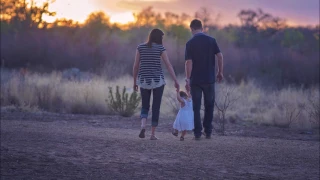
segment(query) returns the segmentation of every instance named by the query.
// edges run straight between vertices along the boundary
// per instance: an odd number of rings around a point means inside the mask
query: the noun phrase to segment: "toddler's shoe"
[[[178,136],[178,132],[174,131],[173,130],[172,134],[177,137]]]
[[[151,135],[150,140],[158,140],[158,139],[155,135]]]

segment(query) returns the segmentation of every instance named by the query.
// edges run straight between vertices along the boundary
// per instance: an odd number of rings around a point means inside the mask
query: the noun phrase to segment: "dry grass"
[[[244,119],[245,120],[249,120],[262,125],[273,125],[281,127],[287,127],[308,128],[319,127],[319,119],[316,121],[310,118],[309,112],[311,109],[316,110],[309,101],[311,96],[319,106],[319,87],[314,87],[308,90],[292,88],[283,89],[278,91],[269,92],[257,87],[253,82],[246,84],[241,84],[236,92],[241,96],[241,99],[234,104],[230,113],[228,114],[234,114]]]
[[[113,114],[105,101],[108,97],[108,87],[124,86],[129,87],[128,92],[132,91],[132,78],[128,76],[121,77],[116,80],[110,81],[103,77],[95,76],[89,80],[83,81],[74,81],[62,79],[62,73],[56,72],[49,74],[29,74],[23,78],[17,73],[1,72],[1,107],[13,105],[34,111],[37,107],[42,110],[63,113],[103,114]],[[252,81],[248,83],[243,83],[238,86],[223,84],[216,84],[216,100],[218,105],[223,98],[219,98],[224,93],[224,89],[233,88],[232,94],[230,94],[230,98],[235,97],[239,98],[229,106],[226,115],[226,119],[233,122],[238,119],[249,121],[262,125],[269,125],[282,127],[311,128],[315,128],[319,127],[319,110],[316,108],[319,107],[319,87],[315,87],[308,90],[289,88],[278,91],[270,92],[258,87]],[[165,90],[161,110],[161,117],[173,119],[178,108],[178,105],[175,99],[175,90],[172,82],[168,80]],[[184,78],[180,78],[182,86]]]

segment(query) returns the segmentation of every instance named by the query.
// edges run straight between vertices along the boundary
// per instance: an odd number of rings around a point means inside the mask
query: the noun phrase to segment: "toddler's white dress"
[[[173,127],[175,129],[179,131],[189,130],[193,130],[194,128],[194,116],[192,100],[190,99],[187,100],[182,98],[184,100],[185,104],[185,106],[184,107],[180,107],[180,109],[174,122]]]

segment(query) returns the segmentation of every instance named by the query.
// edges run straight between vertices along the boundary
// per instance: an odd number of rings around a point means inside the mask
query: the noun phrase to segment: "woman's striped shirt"
[[[162,45],[154,43],[152,43],[152,47],[148,47],[148,45],[146,44],[140,44],[137,48],[139,52],[140,56],[140,66],[137,81],[137,85],[145,89],[153,89],[159,87],[166,84],[164,78],[163,71],[161,65],[161,56],[162,52],[166,50]]]

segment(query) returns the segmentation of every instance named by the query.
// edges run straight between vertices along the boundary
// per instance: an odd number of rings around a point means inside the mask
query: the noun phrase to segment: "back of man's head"
[[[190,24],[190,28],[193,30],[202,30],[202,22],[200,20],[196,19],[195,19],[193,20],[192,20]]]

